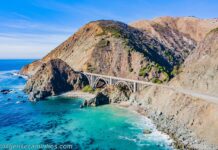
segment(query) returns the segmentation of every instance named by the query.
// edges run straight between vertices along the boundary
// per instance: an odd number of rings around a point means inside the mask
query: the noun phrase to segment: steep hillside
[[[189,89],[200,92],[212,95],[214,95],[218,96],[218,59],[217,61],[218,55],[218,30],[217,28],[210,31],[205,38],[199,45],[193,53],[193,54],[189,56],[185,62],[184,66],[183,71],[179,76],[174,79],[171,84]]]
[[[85,71],[116,76],[149,81],[160,83],[167,81],[172,77],[173,77],[178,68],[195,48],[199,42],[210,30],[218,24],[216,19],[206,20],[189,17],[180,18],[162,17],[149,21],[139,21],[134,23],[130,26],[121,22],[104,20],[96,21],[88,23],[72,36],[53,50],[46,56],[42,59],[31,64],[23,68],[21,72],[28,75],[33,75],[39,68],[41,64],[50,60],[58,58],[63,60],[75,70]]]
[[[129,26],[123,23],[115,21],[108,21],[102,20],[89,23],[83,27],[76,33],[42,59],[34,63],[23,68],[22,73],[27,74],[34,74],[36,70],[37,70],[41,63],[46,62],[52,59],[58,58],[63,60],[73,68],[76,70],[80,70],[85,71],[103,74],[108,74],[122,77],[139,79],[156,82],[160,83],[169,80],[171,71],[172,71],[174,66],[181,64],[183,60],[183,56],[182,51],[176,52],[173,47],[169,48],[162,44],[156,39],[145,33],[135,28]]]
[[[182,143],[186,147],[183,149],[187,149],[187,147],[192,148],[203,150],[208,149],[214,150],[218,148],[218,119],[217,115],[218,111],[218,106],[216,103],[212,103],[206,99],[201,99],[188,96],[184,94],[178,93],[172,90],[156,87],[148,87],[139,93],[133,94],[130,101],[131,101],[133,105],[136,105],[142,108],[146,113],[149,116],[159,125],[161,129],[168,133],[169,133]],[[217,94],[218,90],[218,43],[218,29],[213,29],[207,34],[205,38],[198,46],[193,52],[186,60],[182,69],[183,71],[171,81],[169,83],[170,86],[181,87],[184,89],[189,89],[196,92],[205,93],[218,96]]]
[[[200,19],[193,17],[161,17],[151,20],[145,20],[137,21],[131,24],[131,26],[132,26],[139,29],[144,32],[159,40],[162,44],[171,49],[174,49],[176,54],[182,54],[182,59],[185,60],[185,59],[195,47],[206,35],[209,31],[217,27],[218,27],[218,19]]]
[[[158,32],[162,29],[167,29],[177,31],[174,33],[171,34],[177,34],[176,32],[177,32],[184,35],[192,39],[197,42],[200,42],[205,36],[209,31],[217,27],[218,27],[218,20],[217,18],[213,19],[201,19],[194,17],[160,17],[152,20],[141,20],[131,23],[131,26],[144,30],[148,32],[152,33],[152,35],[156,36],[159,38],[163,38],[164,35],[161,35],[164,33]]]

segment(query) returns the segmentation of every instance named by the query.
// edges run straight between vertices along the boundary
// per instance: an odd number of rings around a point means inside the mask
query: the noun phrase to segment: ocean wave
[[[0,71],[0,82],[6,79],[9,79],[12,74],[13,77],[13,73],[18,72],[18,70],[12,70],[8,71]]]
[[[13,72],[12,75],[15,76],[22,77],[22,78],[27,80],[28,78],[28,76],[22,75],[17,72]]]
[[[7,77],[9,76],[7,75],[9,75],[25,78],[23,79],[28,79],[28,76],[23,75],[19,74],[19,70],[9,70],[7,71],[0,71],[0,77],[4,76]]]
[[[120,136],[117,138],[126,140],[130,141],[137,142],[137,139],[133,138],[130,138],[126,136]]]
[[[132,130],[136,130],[139,129],[143,131],[137,134],[137,144],[145,144],[142,142],[146,140],[152,142],[159,143],[160,146],[164,146],[164,142],[166,146],[172,145],[173,141],[168,135],[158,130],[155,125],[152,121],[152,120],[134,111],[134,119],[132,116],[130,119],[126,120],[126,123],[131,124],[131,127],[128,127]],[[153,131],[149,134],[144,134],[143,132],[145,129],[147,129]],[[133,140],[133,139],[126,137],[125,136],[126,140]],[[123,136],[122,138],[124,138]]]
[[[11,73],[12,74],[17,72],[18,74],[19,70],[8,70],[6,71],[0,71],[0,76],[2,74],[6,74]]]

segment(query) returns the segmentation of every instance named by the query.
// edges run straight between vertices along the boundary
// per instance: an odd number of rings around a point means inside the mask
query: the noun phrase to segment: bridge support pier
[[[109,85],[112,85],[112,78],[110,76],[109,81]]]
[[[90,83],[91,81],[90,85],[93,89],[94,87],[94,79],[92,75],[90,77]]]
[[[133,87],[133,92],[136,92],[137,90],[137,83],[135,81]]]

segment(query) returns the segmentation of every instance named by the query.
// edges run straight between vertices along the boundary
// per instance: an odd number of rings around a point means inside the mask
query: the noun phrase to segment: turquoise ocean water
[[[83,100],[78,98],[54,97],[46,101],[42,101],[35,103],[28,102],[27,95],[22,90],[26,81],[25,79],[20,77],[14,73],[24,65],[29,63],[34,60],[0,60],[0,90],[5,89],[11,89],[12,91],[7,95],[0,93],[0,145],[7,144],[30,144],[70,145],[72,149],[103,149],[107,150],[111,149],[124,150],[169,150],[173,148],[169,146],[172,142],[168,136],[163,134],[157,130],[150,120],[134,112],[132,112],[126,109],[108,105],[94,108],[88,108],[80,109],[80,105]],[[151,129],[153,132],[147,135],[143,134],[143,129]]]

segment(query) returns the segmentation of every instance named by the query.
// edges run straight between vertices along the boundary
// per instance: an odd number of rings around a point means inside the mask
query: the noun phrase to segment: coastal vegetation
[[[86,85],[82,90],[83,92],[94,93],[95,91],[90,85]]]
[[[139,71],[139,76],[144,77],[142,78],[146,78],[150,81],[154,83],[158,83],[158,84],[169,81],[170,79],[170,75],[164,67],[159,65],[160,64],[156,64],[150,63],[151,64],[147,64],[144,68],[143,66]]]

